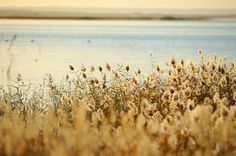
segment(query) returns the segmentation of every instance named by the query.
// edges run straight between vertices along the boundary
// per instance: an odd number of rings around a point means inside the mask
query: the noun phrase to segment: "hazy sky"
[[[179,9],[181,8],[186,9],[190,9],[194,8],[195,9],[199,8],[208,9],[217,9],[215,8],[224,9],[236,9],[236,0],[0,0],[0,7],[6,7],[4,6],[11,7],[23,7],[25,6],[42,7],[89,7],[94,8],[92,7],[101,8],[165,8],[174,9],[172,8]]]

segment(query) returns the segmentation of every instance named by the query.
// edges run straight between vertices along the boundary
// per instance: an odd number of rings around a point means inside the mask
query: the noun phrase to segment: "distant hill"
[[[236,19],[236,10],[179,10],[157,9],[159,10],[151,9],[153,10],[147,9],[107,9],[85,8],[81,9],[75,8],[0,8],[0,18],[33,19],[131,19],[162,20],[189,20],[224,19]]]

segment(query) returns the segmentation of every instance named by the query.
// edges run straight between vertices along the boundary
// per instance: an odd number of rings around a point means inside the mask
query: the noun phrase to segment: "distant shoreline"
[[[232,20],[236,20],[236,10],[149,10],[141,9],[137,10],[133,9],[92,9],[86,8],[88,9],[66,8],[0,8],[0,19],[47,19],[54,20],[52,19],[59,20],[219,20],[223,19]]]
[[[24,16],[25,17],[19,16],[0,16],[0,19],[30,19],[47,20],[47,19],[54,20],[174,20],[172,21],[177,20],[175,21],[180,20],[210,20],[213,18],[201,17],[176,17],[172,16],[154,17],[121,17],[117,16],[111,17],[102,17],[92,16],[74,17],[61,17],[63,16],[58,17],[50,16],[46,17],[42,17]]]

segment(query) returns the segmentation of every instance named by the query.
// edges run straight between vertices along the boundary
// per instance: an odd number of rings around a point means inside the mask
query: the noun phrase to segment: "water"
[[[121,64],[129,64],[132,70],[139,67],[146,72],[151,71],[151,63],[153,61],[163,65],[173,56],[180,58],[197,60],[198,56],[197,53],[198,49],[202,49],[205,54],[223,56],[227,56],[230,60],[235,59],[236,49],[236,21],[104,21],[100,21],[46,20],[6,20],[0,19],[0,65],[1,75],[0,82],[5,82],[8,68],[11,59],[13,60],[12,69],[12,78],[14,79],[18,73],[21,73],[24,79],[31,82],[39,82],[46,73],[50,73],[58,80],[68,73],[68,64],[78,67],[83,63],[87,66],[94,65],[105,65],[107,62],[116,67],[118,63]],[[15,34],[17,36],[14,42],[10,46],[10,41]],[[151,51],[154,55],[151,61],[149,54]]]

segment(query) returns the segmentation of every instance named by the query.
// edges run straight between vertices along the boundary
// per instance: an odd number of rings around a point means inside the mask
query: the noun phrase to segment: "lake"
[[[69,72],[68,65],[72,65],[78,67],[82,64],[88,66],[95,65],[93,66],[104,65],[108,62],[114,67],[117,67],[117,64],[129,64],[132,69],[140,68],[146,73],[151,71],[151,62],[159,63],[164,66],[166,61],[168,61],[172,56],[176,56],[177,60],[181,58],[186,59],[198,60],[198,50],[202,49],[206,55],[211,55],[215,54],[219,56],[227,56],[229,60],[235,59],[236,53],[236,21],[116,21],[96,20],[98,21],[74,20],[12,20],[0,19],[0,65],[1,75],[0,82],[6,82],[6,75],[8,67],[12,59],[12,78],[15,79],[17,74],[20,72],[24,79],[31,82],[40,82],[46,73],[51,73],[54,78],[59,80]],[[149,52],[153,52],[153,57],[150,58]],[[13,40],[14,34],[17,37]]]

